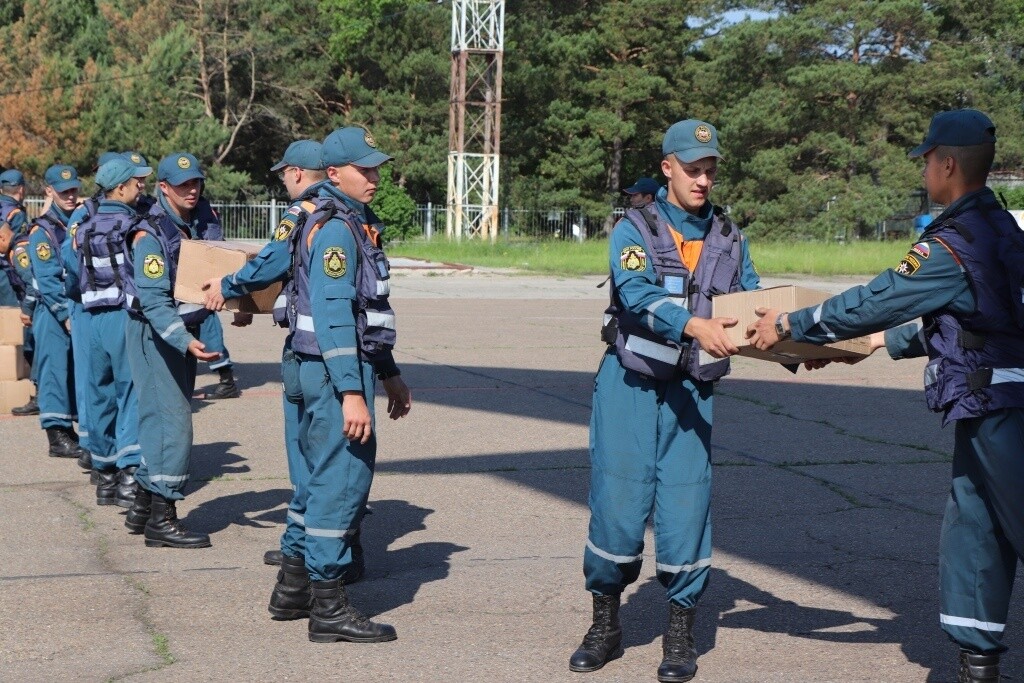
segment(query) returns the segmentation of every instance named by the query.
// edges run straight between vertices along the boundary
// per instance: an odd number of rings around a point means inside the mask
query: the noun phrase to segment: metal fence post
[[[269,210],[268,223],[268,228],[269,234],[274,234],[276,227],[276,219],[277,211],[276,198],[271,198]]]
[[[428,199],[426,206],[425,235],[426,240],[429,241],[432,239],[433,227],[433,219],[432,204]]]

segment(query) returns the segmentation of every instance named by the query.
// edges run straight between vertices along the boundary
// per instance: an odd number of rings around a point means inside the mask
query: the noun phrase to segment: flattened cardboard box
[[[21,309],[18,307],[6,307],[0,307],[0,344],[5,345],[18,345],[23,344],[24,338],[24,327],[20,319]]]
[[[236,272],[260,251],[262,245],[256,245],[243,242],[190,240],[182,240],[174,292],[174,298],[182,302],[204,304],[203,284],[211,278],[224,276]],[[243,297],[227,300],[224,307],[230,311],[245,313],[271,313],[281,289],[281,283],[275,283],[268,288],[250,293]]]
[[[0,414],[7,414],[11,413],[12,408],[25,405],[34,393],[34,384],[28,379],[14,381],[12,380],[0,381]]]
[[[0,381],[7,381],[20,380],[29,377],[30,369],[23,355],[23,347],[20,345],[0,345]]]
[[[788,312],[819,304],[831,297],[829,293],[797,286],[787,285],[765,289],[721,295],[712,298],[713,317],[730,317],[739,319],[739,323],[734,327],[725,329],[731,340],[740,350],[738,355],[786,364],[798,363],[807,360],[870,355],[870,340],[866,336],[821,346],[789,340],[780,342],[769,351],[755,349],[744,336],[748,326],[758,320],[755,309],[761,307]]]

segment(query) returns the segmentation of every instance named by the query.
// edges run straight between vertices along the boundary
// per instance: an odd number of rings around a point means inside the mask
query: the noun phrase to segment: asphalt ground
[[[601,278],[540,278],[494,272],[399,268],[392,291],[400,327],[397,357],[415,399],[411,416],[397,422],[379,418],[378,468],[363,534],[368,575],[348,591],[355,606],[398,629],[397,642],[370,645],[309,643],[305,621],[273,622],[265,610],[277,570],[262,564],[263,551],[277,546],[290,493],[283,450],[278,361],[284,334],[261,315],[250,328],[225,328],[243,395],[220,403],[195,400],[192,481],[179,513],[187,526],[212,534],[213,548],[200,550],[150,549],[123,528],[123,510],[95,505],[94,491],[73,461],[47,458],[45,437],[34,418],[0,417],[0,681],[261,681],[306,680],[383,681],[654,681],[667,612],[663,589],[654,576],[651,538],[641,578],[626,593],[622,610],[626,655],[593,674],[571,674],[566,662],[590,624],[590,595],[584,591],[581,564],[588,519],[588,425],[593,374],[603,349],[597,331],[608,290],[594,288]],[[857,365],[793,375],[780,367],[740,357],[716,393],[714,437],[714,566],[697,616],[698,681],[954,681],[955,648],[939,629],[937,561],[940,523],[949,485],[952,435],[923,404],[920,360],[893,362],[881,353]],[[1019,596],[1011,608],[1004,679],[1024,679]],[[799,283],[838,292],[856,279]],[[199,390],[216,382],[215,372],[199,375]]]

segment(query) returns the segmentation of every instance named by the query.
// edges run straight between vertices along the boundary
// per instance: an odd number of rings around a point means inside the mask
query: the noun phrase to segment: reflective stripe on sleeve
[[[161,338],[166,339],[179,328],[184,328],[184,322],[179,320],[172,324],[162,332],[160,334]]]

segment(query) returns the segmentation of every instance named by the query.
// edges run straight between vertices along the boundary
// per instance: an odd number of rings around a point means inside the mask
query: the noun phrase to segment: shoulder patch
[[[908,253],[900,262],[895,270],[896,273],[907,276],[911,276],[915,274],[920,267],[920,262],[914,253]]]
[[[163,276],[165,272],[165,265],[163,257],[158,254],[149,254],[144,258],[143,265],[143,271],[146,276],[151,279],[157,279]]]
[[[21,268],[29,268],[30,264],[30,259],[28,253],[23,249],[19,248],[16,252],[16,257],[17,261]]]
[[[289,217],[286,217],[281,220],[274,234],[274,241],[282,241],[287,239],[295,226],[295,220]]]
[[[926,242],[920,242],[913,245],[910,251],[924,259],[928,259],[930,255],[930,245]]]
[[[50,259],[52,255],[52,251],[50,245],[45,242],[40,242],[36,247],[36,253],[39,259],[45,261]]]
[[[347,271],[347,259],[344,250],[340,247],[328,247],[324,252],[323,258],[324,262],[324,271],[327,276],[334,278],[338,278],[344,275]]]
[[[633,245],[623,248],[620,254],[620,268],[624,270],[633,271],[642,271],[646,269],[647,263],[647,256],[643,248],[639,246]]]

